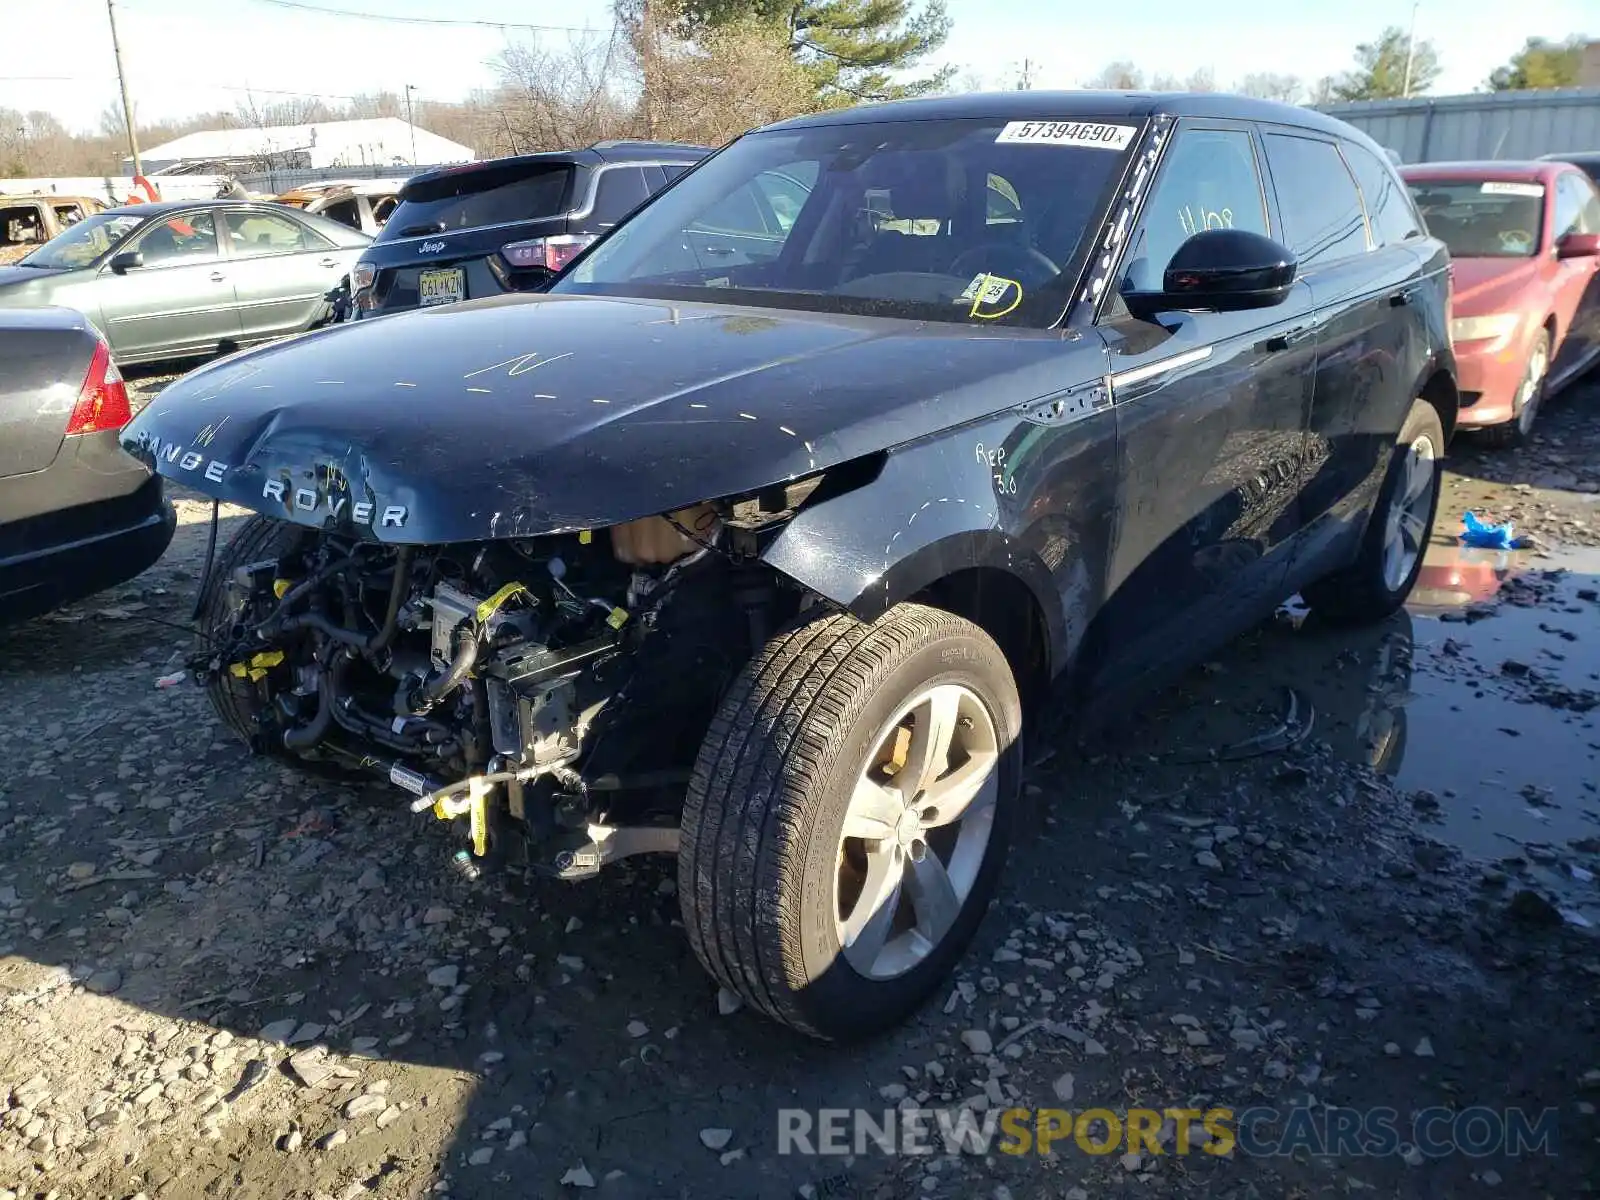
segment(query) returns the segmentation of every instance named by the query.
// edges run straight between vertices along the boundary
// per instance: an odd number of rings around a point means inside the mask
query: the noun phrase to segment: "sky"
[[[415,84],[417,97],[449,101],[494,81],[491,63],[510,37],[568,40],[576,29],[608,27],[608,0],[167,0],[116,0],[118,30],[136,107],[147,120],[235,106],[252,93],[260,104],[296,93],[337,99]],[[1141,0],[1136,5],[1062,0],[947,0],[954,30],[937,60],[1001,86],[1014,79],[1026,55],[1038,88],[1076,86],[1115,59],[1133,60],[1148,74],[1184,75],[1209,67],[1222,86],[1250,72],[1271,71],[1313,79],[1349,68],[1356,43],[1375,37],[1386,25],[1408,26],[1413,6],[1405,0]],[[37,37],[11,23],[0,45],[0,107],[51,112],[73,130],[92,129],[118,93],[105,0],[50,0]],[[1432,94],[1471,91],[1533,35],[1557,39],[1583,31],[1600,38],[1600,6],[1589,0],[1419,0],[1416,36],[1435,42],[1444,70]],[[319,14],[297,4],[402,17],[532,23],[558,27],[544,32],[377,21]]]

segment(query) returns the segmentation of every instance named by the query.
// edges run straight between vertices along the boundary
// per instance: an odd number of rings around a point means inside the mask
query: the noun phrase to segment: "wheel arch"
[[[1452,441],[1457,428],[1460,406],[1460,395],[1453,372],[1440,367],[1424,379],[1417,391],[1417,396],[1435,409],[1438,415],[1443,429],[1446,446]]]

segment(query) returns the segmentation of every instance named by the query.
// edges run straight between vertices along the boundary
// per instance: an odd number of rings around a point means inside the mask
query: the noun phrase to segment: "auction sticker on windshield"
[[[1481,193],[1538,198],[1544,196],[1544,188],[1543,184],[1506,181],[1487,181],[1482,184]]]
[[[1019,121],[1007,123],[995,140],[999,143],[1037,143],[1064,146],[1101,148],[1119,151],[1126,148],[1136,131],[1133,126],[1085,122]]]

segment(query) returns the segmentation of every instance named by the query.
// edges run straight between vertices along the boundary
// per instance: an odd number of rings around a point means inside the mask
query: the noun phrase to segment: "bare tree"
[[[614,33],[571,35],[563,45],[549,45],[543,40],[509,44],[495,65],[501,82],[493,97],[500,107],[507,149],[521,152],[581,145],[636,133],[634,104],[613,89],[619,79],[626,86],[627,48],[621,35]]]
[[[1144,74],[1132,61],[1120,60],[1106,65],[1098,74],[1085,81],[1085,87],[1096,89],[1117,90],[1141,90],[1144,86]]]
[[[1246,75],[1235,84],[1234,90],[1243,95],[1289,103],[1297,103],[1306,88],[1300,77],[1292,74],[1261,72]]]

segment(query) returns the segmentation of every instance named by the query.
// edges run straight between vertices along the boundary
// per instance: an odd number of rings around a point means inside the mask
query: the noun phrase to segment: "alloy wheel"
[[[836,930],[845,959],[856,972],[872,980],[893,979],[913,969],[938,947],[956,923],[973,891],[994,826],[999,795],[999,745],[995,722],[983,700],[962,684],[945,683],[926,688],[904,704],[881,732],[852,792],[841,834],[835,885]]]
[[[1416,438],[1406,450],[1401,476],[1394,491],[1387,520],[1383,560],[1384,582],[1391,592],[1400,588],[1410,576],[1425,548],[1437,469],[1437,452],[1431,438],[1425,435]]]

